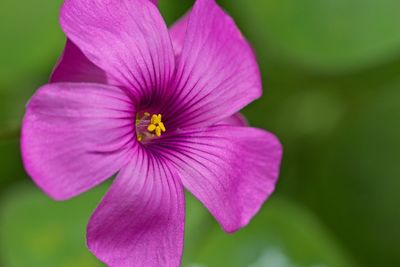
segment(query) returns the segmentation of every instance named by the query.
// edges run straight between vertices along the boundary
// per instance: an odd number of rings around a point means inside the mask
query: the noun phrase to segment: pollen
[[[162,133],[166,132],[166,128],[163,122],[162,121],[162,115],[160,114],[154,114],[152,115],[148,112],[140,112],[136,114],[136,120],[135,124],[136,134],[137,139],[139,142],[146,143],[150,140],[155,137],[159,137],[163,134]]]
[[[162,115],[160,114],[154,114],[151,116],[150,123],[147,128],[147,131],[151,133],[153,133],[154,132],[157,137],[160,137],[163,131],[164,133],[166,130],[165,126],[162,121]]]

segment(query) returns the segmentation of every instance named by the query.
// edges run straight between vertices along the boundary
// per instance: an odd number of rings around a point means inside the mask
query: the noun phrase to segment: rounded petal
[[[120,89],[103,85],[70,83],[56,83],[43,86],[37,91],[28,104],[23,122],[21,142],[22,156],[25,168],[34,181],[48,194],[55,199],[66,199],[76,195],[100,183],[114,174],[123,166],[129,157],[132,140],[135,140],[134,127],[134,116],[135,112],[129,98]]]
[[[184,222],[184,199],[183,188],[172,168],[164,163],[161,159],[140,148],[134,160],[121,170],[109,191],[90,219],[87,231],[87,240],[89,248],[97,257],[109,266],[114,267],[122,266],[127,267],[141,266],[152,267],[164,266],[169,267],[178,267],[181,259],[183,244]]]
[[[227,232],[233,232],[246,225],[258,211],[263,203],[273,192],[278,178],[282,153],[282,147],[275,136],[263,130],[246,127],[220,126],[213,126],[209,128],[178,132],[174,135],[164,139],[157,144],[157,149],[177,165],[183,185],[204,204]]]
[[[179,59],[174,87],[170,92],[169,98],[161,109],[163,113],[168,114],[168,124],[180,128],[209,126],[235,113],[252,101],[261,96],[261,79],[259,69],[253,51],[231,18],[212,0],[197,0],[193,8],[190,12],[183,47]],[[177,43],[177,35],[181,39],[186,18],[170,32],[174,37],[173,41]]]
[[[86,57],[121,84],[134,91],[137,98],[144,102],[154,99],[154,97],[163,95],[169,83],[175,69],[174,54],[167,27],[154,3],[148,0],[66,0],[63,6],[60,17],[61,25],[68,38],[75,43]]]

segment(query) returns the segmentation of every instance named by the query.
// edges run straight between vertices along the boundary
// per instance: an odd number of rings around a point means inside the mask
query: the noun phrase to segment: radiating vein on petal
[[[135,139],[134,132],[134,117],[135,111],[129,98],[124,92],[117,88],[98,84],[56,83],[44,86],[37,91],[28,104],[22,127],[21,147],[24,164],[27,171],[36,183],[53,198],[64,199],[74,196],[98,184],[116,173],[129,157],[131,147]]]
[[[122,266],[126,267],[143,266],[156,267],[160,266],[173,267],[178,267],[181,260],[184,226],[184,200],[183,189],[174,170],[161,159],[147,151],[138,148],[134,161],[130,162],[118,175],[111,188],[90,219],[87,236],[89,248],[97,257],[110,266]]]
[[[61,25],[68,38],[74,42],[88,59],[126,87],[132,89],[141,101],[148,101],[164,94],[174,70],[175,66],[173,50],[168,30],[156,6],[148,0],[66,0],[63,6],[60,17]]]
[[[171,91],[169,100],[164,106],[163,112],[168,114],[169,125],[173,125],[180,128],[201,127],[211,125],[235,113],[261,95],[261,80],[258,66],[253,51],[231,18],[212,0],[197,0],[193,8],[190,12],[189,18],[185,17],[171,29],[172,40],[176,48],[175,51],[179,56],[174,86]],[[183,46],[180,53],[180,46],[182,38],[184,38]]]
[[[180,131],[157,143],[157,150],[176,165],[180,173],[183,185],[199,199],[210,211],[219,222],[225,231],[232,232],[246,225],[257,212],[263,203],[271,194],[274,190],[278,177],[282,152],[282,147],[275,136],[263,130],[253,128],[218,125],[203,129]]]

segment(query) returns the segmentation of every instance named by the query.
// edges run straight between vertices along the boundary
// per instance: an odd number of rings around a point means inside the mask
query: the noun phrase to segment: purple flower
[[[184,187],[202,202],[227,232],[233,232],[246,225],[273,191],[277,180],[282,151],[280,143],[274,135],[263,130],[247,127],[242,117],[235,113],[262,94],[259,70],[253,52],[230,17],[212,0],[197,0],[190,13],[168,30],[154,2],[147,0],[66,0],[62,8],[60,22],[68,39],[65,50],[52,75],[51,82],[38,90],[28,104],[22,128],[22,152],[25,168],[38,186],[54,199],[63,200],[73,197],[97,185],[118,172],[116,179],[90,219],[87,229],[88,248],[101,260],[111,266],[178,266],[181,260],[184,228]]]

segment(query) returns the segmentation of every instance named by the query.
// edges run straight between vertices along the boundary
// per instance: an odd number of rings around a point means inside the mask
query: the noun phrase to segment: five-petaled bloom
[[[263,130],[247,127],[238,111],[262,94],[259,70],[252,50],[230,17],[212,0],[197,0],[189,13],[168,30],[154,0],[66,0],[62,8],[60,22],[68,39],[65,50],[52,75],[50,83],[40,88],[27,105],[22,131],[22,152],[25,168],[38,186],[54,199],[63,200],[77,195],[97,185],[117,173],[113,184],[91,217],[87,229],[88,248],[101,260],[110,266],[179,266],[182,254],[184,226],[184,188],[196,196],[213,215],[225,231],[232,232],[246,225],[273,191],[277,180],[282,151],[280,143],[275,136]]]

